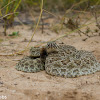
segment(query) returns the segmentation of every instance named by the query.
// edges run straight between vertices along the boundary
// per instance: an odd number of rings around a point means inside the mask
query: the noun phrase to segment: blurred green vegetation
[[[20,6],[21,0],[0,0],[0,18],[1,16],[4,22],[4,34],[6,37],[6,33],[7,27],[12,26],[16,12],[16,11]]]
[[[100,5],[100,0],[46,0],[44,6],[45,9],[48,9],[52,11],[58,11],[56,10],[62,11],[66,11],[64,10],[68,9],[77,4],[77,6],[73,9],[76,9],[81,10],[82,8],[82,10],[86,9],[87,6],[87,8],[94,5],[98,5],[96,4]],[[78,3],[79,3],[79,4],[78,5]],[[79,9],[79,8],[80,8],[81,9]]]
[[[78,9],[78,11],[80,7],[80,11],[82,8],[82,10],[86,9],[87,6],[87,8],[94,5],[98,5],[96,4],[100,5],[100,0],[44,0],[44,9],[48,9],[47,10],[55,12],[56,11],[65,11],[67,9],[71,8],[72,6],[77,4],[77,6],[73,9]],[[22,11],[23,9],[26,10],[26,6],[25,8],[26,3],[29,7],[35,7],[33,8],[38,7],[40,7],[41,0],[23,0],[20,7]]]
[[[8,35],[10,36],[19,36],[19,31],[15,32],[11,32],[13,33]]]
[[[23,12],[21,11],[26,11],[30,13],[30,11],[32,12],[37,11],[41,12],[40,11],[41,0],[0,0],[0,16],[4,21],[4,35],[6,35],[6,30],[8,26],[12,26],[13,20],[14,22],[14,17],[18,15],[19,14],[15,11]],[[80,10],[85,10],[83,11],[89,10],[87,9],[91,7],[90,6],[96,5],[100,5],[100,0],[43,0],[44,4],[43,10],[44,9],[48,11],[59,12],[61,11],[62,13],[62,11],[65,12],[69,9]]]
[[[98,5],[96,4],[100,5],[100,0],[44,0],[44,9],[46,9],[50,11],[65,11],[67,9],[71,8],[72,6],[78,4],[76,3],[80,3],[81,4],[76,5],[78,6],[74,8],[79,10],[79,8],[83,10],[84,9],[86,9],[86,7],[89,7],[93,5]],[[27,9],[26,5],[31,8],[35,8],[35,9],[39,7],[40,7],[41,1],[42,0],[21,0],[21,3],[19,7],[19,10],[23,11],[24,10],[30,10],[28,9]],[[19,5],[18,4],[20,0],[0,0],[0,8],[4,7],[6,5],[10,2],[13,2],[8,6],[4,8],[6,9],[7,7],[8,11],[10,8],[11,11],[17,8],[15,7]],[[80,2],[83,2],[81,3]],[[6,12],[7,14],[7,11]]]
[[[91,6],[99,4],[97,5],[100,5],[100,0],[44,0],[44,9],[51,11],[65,11],[75,5],[78,5],[72,8],[75,8],[73,9],[83,10]],[[13,12],[17,10],[18,9],[20,11],[29,10],[30,7],[31,8],[35,9],[40,7],[41,1],[42,0],[0,0],[0,8],[4,8],[1,10],[0,11],[1,12],[0,15],[3,13],[7,13],[6,14],[9,12]],[[29,8],[26,7],[27,5]]]

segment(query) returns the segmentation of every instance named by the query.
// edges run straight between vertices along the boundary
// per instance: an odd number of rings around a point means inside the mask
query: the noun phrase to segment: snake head
[[[47,45],[40,48],[40,57],[42,61],[45,61],[46,57],[51,53],[59,52],[57,51],[58,49],[58,45],[54,42],[48,42]]]
[[[48,42],[46,46],[45,47],[47,51],[48,54],[53,52],[57,52],[58,50],[58,45],[54,42]]]

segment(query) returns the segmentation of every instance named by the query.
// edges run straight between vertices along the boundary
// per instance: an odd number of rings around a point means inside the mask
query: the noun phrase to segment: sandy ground
[[[28,40],[30,39],[33,32],[31,30],[30,31],[28,26],[17,26],[12,29],[8,29],[8,34],[10,34],[14,31],[19,31],[20,34],[22,34],[18,37],[8,37],[0,36],[1,39],[3,39],[3,42],[0,43],[0,99],[2,95],[3,97],[4,95],[7,99],[8,100],[100,100],[100,72],[97,72],[94,74],[86,76],[82,76],[77,78],[66,78],[51,76],[45,73],[47,72],[43,71],[36,73],[26,73],[18,71],[14,68],[14,67],[18,61],[20,59],[24,56],[29,54],[28,52],[30,47],[42,43],[40,42],[45,42],[49,40],[54,39],[58,37],[63,35],[63,33],[61,33],[57,34],[47,30],[46,30],[42,35],[40,30],[37,31],[33,38],[33,42],[31,42],[28,48],[29,49],[22,54],[24,55],[6,56],[2,56],[2,55],[14,53],[19,51],[24,50],[28,43],[28,42],[23,41],[26,39]],[[82,50],[80,49],[85,50],[92,51],[100,63],[100,36],[91,37],[85,41],[82,40],[86,38],[86,36],[83,36],[81,37],[75,33],[74,33],[66,37],[65,37],[57,41],[59,44],[59,42],[63,42],[66,44],[75,46],[77,49]],[[2,34],[2,28],[0,31],[0,34]]]

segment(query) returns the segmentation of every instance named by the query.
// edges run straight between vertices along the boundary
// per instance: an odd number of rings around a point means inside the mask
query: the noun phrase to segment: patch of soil
[[[26,39],[29,41],[31,37],[33,32],[31,30],[30,31],[28,26],[17,26],[12,29],[8,29],[8,34],[10,34],[14,31],[19,31],[19,34],[22,34],[18,37],[8,37],[4,38],[3,36],[0,37],[4,39],[4,41],[2,42],[0,42],[0,96],[5,95],[3,96],[7,96],[7,100],[100,100],[100,72],[96,72],[95,74],[87,75],[88,76],[83,76],[76,78],[67,78],[57,77],[49,75],[44,71],[43,71],[36,73],[26,73],[18,71],[14,68],[14,67],[18,61],[19,60],[24,56],[29,55],[29,50],[31,46],[36,46],[37,44],[41,45],[45,42],[56,38],[63,35],[63,33],[57,34],[54,33],[48,30],[44,30],[46,31],[42,34],[41,35],[41,30],[38,30],[35,35],[34,34],[33,40],[30,44],[28,48],[23,54],[24,55],[6,56],[1,56],[4,55],[9,54],[24,50],[28,43],[28,42],[24,40]],[[86,36],[82,36],[76,35],[73,37],[72,35],[76,34],[75,32],[67,37],[64,37],[64,38],[57,41],[59,43],[63,42],[66,44],[75,46],[77,49],[82,50],[80,49],[85,50],[92,51],[100,63],[100,36],[92,37],[88,39],[85,41],[82,40],[86,38]],[[0,31],[2,32],[2,28]]]

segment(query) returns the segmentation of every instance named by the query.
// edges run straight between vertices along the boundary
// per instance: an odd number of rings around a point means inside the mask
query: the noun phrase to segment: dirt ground
[[[41,34],[41,30],[37,30],[35,36],[34,34],[33,40],[30,44],[27,50],[27,51],[24,52],[23,55],[8,56],[3,56],[9,54],[24,50],[28,43],[31,37],[33,32],[29,28],[28,26],[16,26],[13,28],[11,28],[7,30],[7,33],[10,34],[15,31],[19,31],[19,34],[22,34],[18,37],[11,37],[7,36],[5,37],[1,35],[0,38],[1,39],[4,41],[0,42],[0,99],[2,95],[3,96],[6,96],[7,100],[100,100],[100,72],[95,72],[97,73],[86,76],[82,76],[77,78],[67,78],[57,77],[49,75],[44,71],[43,71],[36,73],[26,73],[19,71],[18,71],[14,68],[16,64],[23,56],[28,55],[29,55],[29,48],[32,46],[34,46],[56,38],[61,36],[65,34],[61,33],[57,34],[45,29],[45,33]],[[87,37],[83,35],[83,36],[80,37],[78,34],[74,33],[73,33],[67,37],[57,40],[57,43],[65,42],[63,43],[74,46],[78,49],[81,50],[87,50],[93,52],[94,56],[95,55],[99,62],[100,62],[100,36],[97,36],[89,38],[85,41],[82,41]],[[3,30],[1,27],[0,34],[2,34]]]

